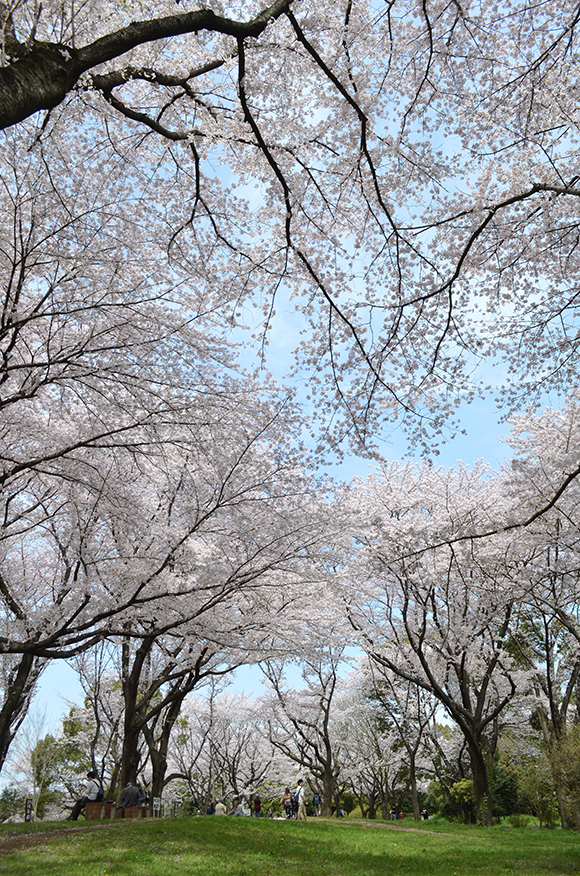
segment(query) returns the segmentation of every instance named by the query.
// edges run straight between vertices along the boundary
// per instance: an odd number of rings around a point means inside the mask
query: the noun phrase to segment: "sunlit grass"
[[[0,872],[5,876],[21,876],[32,873],[44,876],[174,876],[193,874],[237,876],[278,876],[282,873],[312,876],[378,876],[382,874],[409,874],[415,876],[502,876],[509,873],[521,876],[563,876],[580,873],[580,837],[573,833],[524,829],[510,830],[473,828],[468,830],[450,828],[448,833],[431,833],[426,830],[406,831],[414,823],[393,827],[370,823],[360,824],[312,820],[306,823],[249,819],[207,817],[145,822],[119,823],[50,838],[39,846],[0,857]]]

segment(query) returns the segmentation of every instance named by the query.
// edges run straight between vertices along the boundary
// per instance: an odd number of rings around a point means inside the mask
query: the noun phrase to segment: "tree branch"
[[[76,84],[81,75],[94,67],[121,56],[137,46],[163,39],[204,30],[244,39],[248,37],[257,38],[271,22],[288,10],[291,0],[276,0],[248,22],[241,22],[217,15],[212,10],[206,9],[144,21],[134,22],[77,50],[64,44],[34,43],[27,55],[0,69],[0,128],[6,128],[21,121],[42,109],[51,109],[60,104]]]

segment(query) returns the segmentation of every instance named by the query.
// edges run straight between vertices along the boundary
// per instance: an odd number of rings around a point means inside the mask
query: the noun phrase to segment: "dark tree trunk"
[[[414,751],[410,756],[410,786],[413,812],[414,820],[419,821],[421,820],[421,816],[418,793],[416,775],[416,761]]]
[[[14,664],[7,669],[5,682],[6,694],[0,713],[0,772],[4,764],[11,744],[15,735],[26,715],[31,696],[40,674],[44,666],[44,661],[27,653],[13,658],[7,656],[7,660],[14,659]]]
[[[167,761],[168,749],[172,731],[186,696],[192,689],[189,685],[173,700],[163,717],[160,737],[156,741],[154,730],[147,726],[144,727],[144,733],[151,761],[152,773],[150,793],[152,798],[162,796],[167,768]]]
[[[474,783],[475,804],[476,820],[487,826],[492,826],[493,822],[492,803],[487,763],[480,744],[478,745],[476,740],[468,743]]]
[[[143,713],[146,709],[146,704],[142,699],[139,703],[139,687],[143,666],[153,644],[154,639],[146,639],[140,644],[135,654],[131,665],[131,655],[129,639],[124,641],[122,647],[122,684],[124,708],[123,737],[119,782],[117,790],[117,805],[121,805],[123,790],[128,783],[135,784],[137,780],[137,776],[140,760],[139,745],[144,723]]]
[[[382,797],[381,805],[382,815],[383,820],[387,821],[390,817],[390,812],[391,806],[388,793],[384,793]]]
[[[332,813],[332,805],[335,789],[335,778],[333,773],[332,764],[327,761],[325,764],[322,777],[323,789],[321,812],[322,816],[331,817]]]

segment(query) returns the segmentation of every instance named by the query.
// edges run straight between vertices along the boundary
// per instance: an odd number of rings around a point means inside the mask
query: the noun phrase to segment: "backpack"
[[[104,791],[101,785],[97,791],[97,795],[95,799],[95,802],[103,802],[104,800]]]

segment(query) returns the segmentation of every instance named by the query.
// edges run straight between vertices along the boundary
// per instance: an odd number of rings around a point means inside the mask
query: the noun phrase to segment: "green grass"
[[[357,876],[378,876],[384,874],[419,876],[543,876],[563,876],[580,873],[580,836],[574,833],[525,829],[486,829],[447,825],[448,832],[428,833],[428,825],[417,831],[404,830],[415,823],[392,828],[370,823],[311,821],[305,823],[250,819],[205,817],[139,822],[120,822],[44,839],[41,845],[0,857],[1,876],[87,876],[213,876]],[[8,827],[0,831],[0,841],[32,826]],[[53,830],[61,825],[32,825],[36,829]]]

